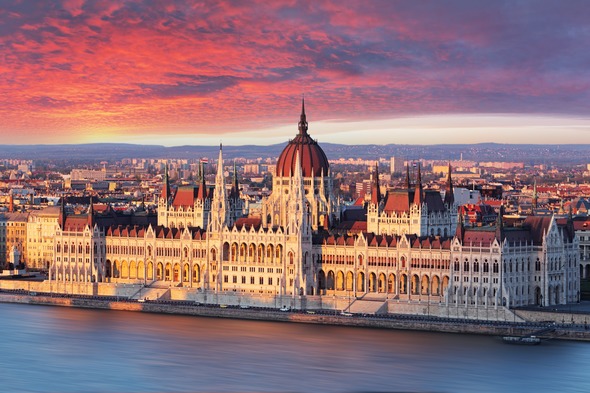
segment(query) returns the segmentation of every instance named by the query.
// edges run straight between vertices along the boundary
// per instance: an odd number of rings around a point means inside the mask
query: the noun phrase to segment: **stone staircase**
[[[387,302],[384,300],[370,300],[358,299],[350,305],[346,311],[351,313],[368,314],[372,315],[375,314],[382,314],[387,313]]]
[[[134,295],[130,296],[130,299],[135,300],[170,300],[170,289],[169,285],[158,285],[158,281],[154,281],[146,286],[139,289]]]

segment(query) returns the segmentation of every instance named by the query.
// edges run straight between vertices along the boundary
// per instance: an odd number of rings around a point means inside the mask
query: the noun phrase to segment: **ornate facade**
[[[248,216],[239,192],[235,170],[232,184],[226,184],[222,152],[220,147],[215,184],[208,186],[202,179],[199,186],[180,188],[172,194],[166,176],[159,204],[157,226],[129,226],[113,225],[101,228],[88,219],[85,225],[69,225],[66,216],[56,239],[53,277],[58,280],[83,280],[182,287],[199,292],[220,294],[229,293],[251,296],[290,296],[322,303],[322,299],[347,299],[344,309],[353,310],[352,305],[368,296],[381,301],[389,311],[391,303],[420,307],[428,303],[444,307],[470,307],[494,309],[535,304],[546,305],[573,302],[579,300],[579,246],[570,223],[560,224],[552,218],[530,217],[514,226],[505,224],[500,217],[493,225],[471,228],[458,221],[450,171],[444,200],[438,192],[423,189],[419,168],[414,188],[410,187],[409,175],[404,189],[390,191],[383,197],[376,179],[367,211],[367,232],[354,235],[333,233],[332,227],[340,217],[341,208],[333,194],[329,164],[322,149],[309,135],[305,111],[302,106],[298,135],[286,147],[279,158],[271,196],[262,201],[261,216]],[[88,254],[71,254],[79,250],[89,250]]]

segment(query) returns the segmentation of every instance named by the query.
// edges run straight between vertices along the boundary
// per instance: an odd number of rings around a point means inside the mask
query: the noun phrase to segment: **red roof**
[[[302,106],[302,112],[299,124],[299,132],[297,136],[289,142],[280,155],[276,167],[276,176],[281,177],[292,176],[295,171],[295,167],[297,156],[299,156],[303,177],[322,176],[327,176],[329,168],[328,160],[324,152],[314,139],[313,140],[307,132],[307,123],[304,108]]]
[[[389,214],[394,213],[400,214],[409,212],[410,207],[413,199],[413,192],[406,190],[397,190],[388,193],[386,197],[386,203],[385,201],[384,211]]]
[[[176,208],[180,208],[181,207],[185,209],[189,207],[194,207],[194,202],[197,196],[197,191],[198,191],[196,187],[179,187],[175,195],[172,206]]]
[[[480,245],[487,247],[491,246],[496,238],[496,232],[495,227],[489,227],[484,230],[480,229],[470,229],[466,228],[462,241],[464,245]]]
[[[251,229],[249,228],[254,227],[256,229],[260,228],[262,222],[261,218],[255,217],[241,217],[243,218],[238,218],[235,223],[235,226],[239,229],[243,228],[241,227],[246,227],[246,229]]]
[[[65,225],[63,227],[64,231],[79,232],[83,232],[88,224],[88,217],[85,215],[75,215],[73,216],[67,216],[65,221]]]

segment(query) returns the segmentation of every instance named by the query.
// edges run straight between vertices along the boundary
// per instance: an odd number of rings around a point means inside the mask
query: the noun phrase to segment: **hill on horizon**
[[[348,158],[374,159],[400,156],[406,159],[457,160],[462,156],[464,160],[485,161],[513,161],[538,164],[543,163],[575,163],[584,164],[590,161],[590,144],[568,145],[501,144],[497,143],[435,145],[399,145],[395,144],[379,145],[374,144],[362,145],[350,145],[327,143],[319,143],[329,159]],[[92,143],[88,144],[24,145],[0,145],[0,159],[18,159],[47,160],[112,161],[127,158],[165,158],[194,159],[205,157],[216,159],[219,151],[219,146],[207,146],[189,145],[169,147],[158,145],[147,145],[116,143]],[[277,158],[287,143],[266,146],[258,145],[223,145],[223,153],[225,160],[240,157],[249,159],[262,158]]]

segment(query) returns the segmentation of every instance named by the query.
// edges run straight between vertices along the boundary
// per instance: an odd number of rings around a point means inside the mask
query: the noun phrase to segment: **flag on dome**
[[[208,164],[208,160],[209,162],[208,158],[202,158],[201,157],[200,162],[204,164]]]

